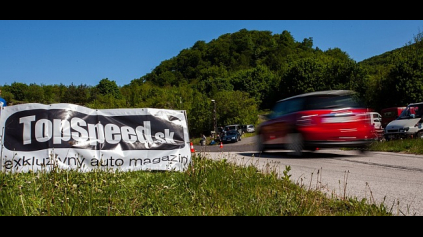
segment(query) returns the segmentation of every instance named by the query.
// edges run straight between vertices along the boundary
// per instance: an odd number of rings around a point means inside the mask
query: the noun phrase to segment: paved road
[[[238,142],[234,143],[231,143],[223,144],[223,148],[220,148],[220,144],[214,145],[205,145],[207,146],[194,145],[194,147],[195,151],[202,152],[237,152],[250,151],[254,151],[257,149],[255,141],[257,137],[248,137],[246,138],[242,138],[242,140]]]
[[[254,165],[264,172],[275,171],[281,175],[287,166],[291,167],[290,175],[292,181],[306,188],[319,190],[341,198],[356,197],[360,200],[364,198],[373,204],[383,203],[394,215],[417,216],[423,215],[423,156],[419,155],[402,154],[385,152],[369,152],[363,154],[357,151],[348,151],[336,149],[325,149],[314,152],[305,152],[303,157],[299,158],[290,156],[288,151],[271,151],[261,154],[256,151],[255,137],[245,138],[240,142],[232,144],[224,144],[222,149],[217,146],[194,146],[196,151],[211,159],[225,159],[240,165]]]

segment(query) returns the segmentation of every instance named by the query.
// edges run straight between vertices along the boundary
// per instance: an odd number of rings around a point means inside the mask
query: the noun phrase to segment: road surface
[[[318,190],[339,198],[356,198],[361,201],[364,197],[371,204],[382,204],[395,215],[404,216],[423,216],[423,155],[404,154],[385,152],[372,152],[362,153],[352,150],[324,149],[313,152],[305,152],[303,157],[299,158],[291,156],[289,151],[271,151],[264,153],[257,152],[254,136],[233,144],[224,144],[222,149],[218,145],[194,146],[196,152],[210,159],[226,159],[239,165],[254,165],[264,172],[276,171],[281,176],[288,165],[291,169],[289,173],[292,181],[305,188]]]

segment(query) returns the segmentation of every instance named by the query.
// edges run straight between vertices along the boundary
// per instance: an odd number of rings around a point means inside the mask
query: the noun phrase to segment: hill
[[[423,101],[423,93],[422,46],[421,33],[416,36],[413,43],[357,63],[345,52],[338,48],[331,48],[325,51],[315,47],[311,37],[297,42],[288,30],[276,35],[269,31],[259,31],[242,29],[238,32],[225,34],[209,42],[198,41],[190,48],[182,49],[178,55],[162,62],[149,73],[121,87],[107,78],[102,79],[98,85],[93,87],[84,85],[45,85],[14,83],[0,87],[2,95],[10,104],[25,103],[72,103],[97,109],[112,108],[147,108],[184,109],[189,115],[190,134],[197,136],[203,133],[208,134],[213,130],[214,116],[218,127],[230,124],[257,124],[259,111],[269,111],[277,100],[299,94],[313,91],[337,89],[348,89],[356,91],[369,107],[379,111],[383,108],[403,105],[416,101]]]

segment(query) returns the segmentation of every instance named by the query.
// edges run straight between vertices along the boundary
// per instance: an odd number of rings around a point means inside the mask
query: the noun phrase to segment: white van
[[[380,114],[377,112],[368,112],[368,113],[370,117],[371,124],[374,125],[374,126],[376,130],[380,130],[384,129],[382,127],[382,118],[381,114]]]
[[[396,119],[390,122],[386,127],[384,133],[385,140],[389,140],[403,138],[423,138],[423,128],[422,124],[423,120],[423,101],[418,103],[413,103],[408,105],[405,110],[403,110],[400,116]]]

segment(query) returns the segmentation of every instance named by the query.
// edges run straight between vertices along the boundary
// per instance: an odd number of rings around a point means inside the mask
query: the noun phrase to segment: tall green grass
[[[158,171],[109,172],[105,171],[82,172],[56,169],[50,172],[6,173],[0,172],[0,216],[389,216],[393,214],[383,205],[370,204],[366,199],[360,200],[349,198],[330,197],[316,190],[312,190],[301,187],[291,182],[289,172],[291,167],[287,166],[282,177],[273,172],[265,173],[260,172],[253,166],[237,166],[225,160],[214,161],[195,154],[188,170],[184,172]]]
[[[401,139],[397,140],[393,140],[380,142],[375,142],[370,146],[369,150],[374,151],[395,152],[407,153],[412,154],[423,154],[423,139]]]

